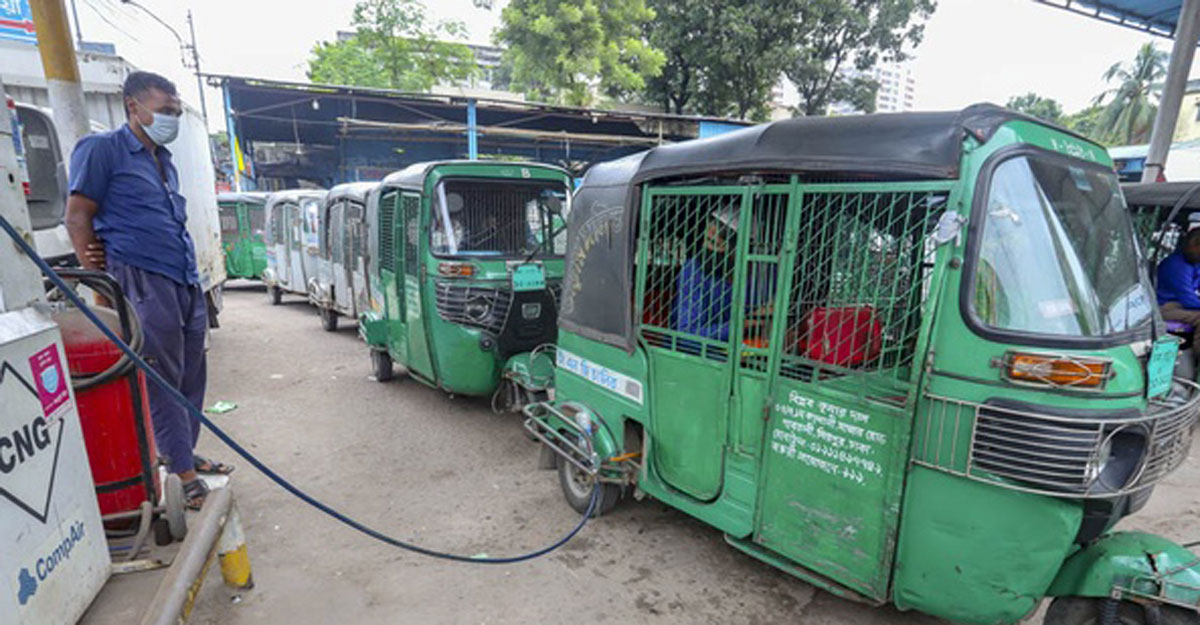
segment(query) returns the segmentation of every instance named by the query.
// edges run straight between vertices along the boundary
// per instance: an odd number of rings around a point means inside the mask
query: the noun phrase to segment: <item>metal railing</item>
[[[1186,459],[1200,412],[1200,385],[1177,377],[1170,393],[1163,398],[1151,400],[1146,410],[1087,414],[1062,414],[994,403],[979,403],[927,394],[927,410],[915,436],[913,463],[1021,491],[1070,498],[1106,498],[1137,491],[1161,481]]]

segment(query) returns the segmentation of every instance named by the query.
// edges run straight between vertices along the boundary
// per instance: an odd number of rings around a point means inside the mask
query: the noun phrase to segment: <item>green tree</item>
[[[387,87],[410,91],[426,91],[438,83],[458,84],[472,78],[477,71],[473,54],[466,45],[449,40],[460,39],[465,33],[465,25],[459,21],[435,21],[428,18],[425,6],[418,0],[362,0],[354,6],[352,23],[356,33],[350,38],[335,42],[318,42],[310,55],[308,77],[315,82],[372,87]]]
[[[1100,128],[1100,119],[1105,108],[1097,104],[1076,112],[1064,115],[1061,120],[1061,125],[1074,132],[1102,144],[1109,144]]]
[[[1055,99],[1044,97],[1030,92],[1023,95],[1010,98],[1006,104],[1006,108],[1055,124],[1061,124],[1063,119],[1063,113],[1061,105]]]
[[[594,99],[593,88],[610,97],[623,98],[644,89],[646,78],[658,75],[665,60],[663,54],[649,45],[642,35],[642,26],[655,16],[644,0],[512,0],[501,12],[502,25],[494,35],[497,42],[507,47],[505,53],[513,68],[513,85],[535,99],[556,101],[574,105],[590,105]]]
[[[1169,55],[1149,42],[1140,47],[1135,58],[1131,63],[1116,63],[1104,73],[1103,78],[1108,83],[1116,82],[1117,86],[1095,97],[1094,104],[1104,106],[1098,121],[1098,132],[1108,140],[1120,144],[1138,144],[1148,142],[1158,107],[1152,102],[1159,82],[1165,75]]]
[[[795,113],[802,115],[823,115],[835,102],[847,102],[863,110],[872,110],[877,83],[861,75],[881,60],[902,61],[907,58],[906,50],[919,45],[923,37],[924,22],[936,8],[935,0],[809,0],[801,4],[799,16],[801,27],[797,40],[790,47],[794,54],[786,69],[786,75],[797,87],[801,99]]]

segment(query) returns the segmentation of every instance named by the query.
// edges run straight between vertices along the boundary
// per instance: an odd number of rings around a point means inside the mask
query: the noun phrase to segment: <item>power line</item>
[[[111,20],[95,5],[94,0],[84,0],[85,4],[89,8],[101,19],[111,27],[135,42],[141,43],[140,39],[134,36]]]

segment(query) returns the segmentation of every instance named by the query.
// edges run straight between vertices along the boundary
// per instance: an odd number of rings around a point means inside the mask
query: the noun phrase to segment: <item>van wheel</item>
[[[576,467],[572,463],[561,456],[557,456],[558,462],[558,473],[561,489],[568,504],[577,512],[581,514],[586,512],[591,501],[594,478]],[[609,512],[615,507],[621,496],[621,490],[619,485],[607,483],[601,483],[601,491],[598,495],[599,499],[592,514],[593,519]]]
[[[277,286],[268,286],[268,296],[269,300],[272,305],[277,305],[281,304],[282,298],[282,290]]]
[[[1161,623],[1161,625],[1200,625],[1200,616],[1194,612],[1171,606],[1161,605],[1146,606],[1126,601],[1122,601],[1117,604],[1117,611],[1114,623],[1118,625],[1147,625],[1151,623]],[[1102,613],[1109,599],[1084,597],[1060,597],[1053,600],[1043,620],[1043,625],[1099,625],[1103,622]],[[1149,613],[1153,610],[1159,610],[1159,619],[1153,619]]]
[[[321,307],[319,310],[323,329],[329,332],[337,331],[338,326],[338,314],[331,309]]]
[[[384,349],[378,349],[372,348],[370,351],[373,375],[378,382],[385,382],[391,380],[394,376],[393,362],[388,352]]]

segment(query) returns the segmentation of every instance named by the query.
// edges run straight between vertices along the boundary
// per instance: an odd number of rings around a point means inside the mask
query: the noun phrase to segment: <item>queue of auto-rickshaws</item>
[[[1050,596],[1046,624],[1200,623],[1200,555],[1157,535],[1112,528],[1145,505],[1154,487],[1187,459],[1200,407],[1188,325],[1162,321],[1150,275],[1200,208],[1200,186],[1134,186],[1123,196],[1106,149],[1067,131],[989,104],[958,111],[783,120],[700,140],[659,147],[591,167],[576,190],[566,170],[535,163],[452,161],[414,164],[377,182],[224,197],[241,264],[261,277],[276,304],[285,292],[307,296],[331,331],[341,316],[356,319],[377,380],[388,381],[398,363],[411,378],[453,394],[492,396],[494,408],[522,411],[527,432],[541,444],[540,468],[556,469],[566,502],[582,513],[603,514],[625,497],[653,497],[716,528],[734,548],[837,595],[970,623],[1017,623]]]

